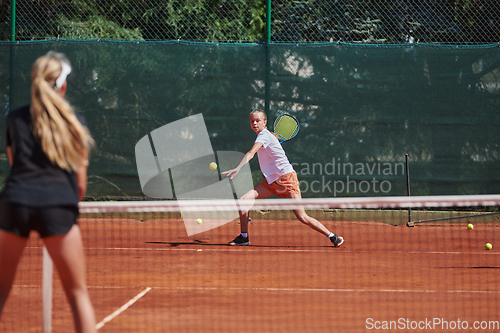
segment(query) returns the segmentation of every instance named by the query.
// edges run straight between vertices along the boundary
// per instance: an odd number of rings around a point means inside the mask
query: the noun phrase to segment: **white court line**
[[[136,302],[138,300],[141,298],[153,288],[149,287],[143,290],[143,291],[127,302],[118,309],[111,314],[106,317],[100,322],[96,325],[96,329],[98,330],[104,326],[104,325],[112,320],[123,312]]]
[[[201,246],[204,251],[225,252],[293,252],[316,253],[377,253],[381,252],[388,253],[413,254],[458,254],[460,255],[467,254],[500,255],[500,252],[491,252],[483,251],[479,252],[461,251],[463,252],[455,251],[394,251],[372,250],[350,250],[338,249],[324,250],[302,249],[283,249],[265,248],[265,247],[253,249],[248,247],[238,248],[231,247],[230,249],[214,248],[207,248],[199,244],[191,244],[199,247],[195,248],[130,248],[118,247],[114,248],[86,247],[85,250],[124,250],[128,251],[132,250],[143,251],[186,251],[197,252]]]
[[[425,290],[417,289],[413,290],[405,289],[363,289],[319,288],[282,288],[262,287],[260,288],[252,287],[176,287],[154,287],[154,289],[161,290],[196,290],[200,291],[207,290],[215,290],[225,291],[229,290],[236,291],[266,291],[289,292],[363,292],[386,293],[449,293],[464,294],[468,293],[475,294],[479,293],[486,294],[500,294],[500,290]],[[130,286],[90,286],[89,284],[88,289],[130,289]],[[14,285],[17,287],[39,287],[41,286],[19,285]],[[145,293],[144,294],[153,288],[149,287],[141,293]]]
[[[261,287],[263,288],[247,287],[229,287],[225,288],[213,287],[155,287],[155,289],[172,290],[218,290],[225,291],[229,290],[238,291],[266,291],[289,292],[369,292],[392,293],[458,293],[456,294],[465,293],[473,293],[496,294],[500,294],[500,290],[490,290],[492,291],[484,290],[485,291],[479,290],[419,290],[397,289],[384,289],[378,290],[356,289],[345,289],[323,288],[269,288]]]
[[[201,246],[204,251],[225,252],[292,252],[315,253],[335,253],[339,254],[346,253],[388,253],[411,254],[437,254],[441,255],[446,254],[454,254],[461,255],[465,254],[472,255],[470,254],[493,255],[500,255],[500,252],[483,251],[479,252],[461,251],[399,251],[369,250],[345,250],[344,248],[338,249],[333,248],[333,246],[328,250],[300,249],[286,249],[266,248],[263,244],[260,248],[242,247],[237,247],[237,248],[226,246],[229,248],[207,248],[201,244],[194,244],[193,242],[192,246],[197,246],[197,248],[178,248],[174,247],[166,248],[137,248],[115,247],[84,247],[84,250],[117,250],[122,251],[124,250],[129,251],[133,250],[138,251],[186,251],[197,252]],[[30,248],[43,248],[40,246]]]

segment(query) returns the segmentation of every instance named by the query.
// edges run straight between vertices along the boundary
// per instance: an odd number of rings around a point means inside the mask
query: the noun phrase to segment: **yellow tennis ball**
[[[491,250],[492,248],[492,244],[490,243],[486,243],[485,247],[487,250]]]
[[[217,168],[217,164],[215,162],[211,162],[213,163],[210,163],[209,168],[212,170],[216,170]]]
[[[469,223],[467,226],[468,229],[472,230],[474,228],[472,224]]]
[[[199,224],[202,224],[203,223],[202,219],[198,219],[195,221]]]

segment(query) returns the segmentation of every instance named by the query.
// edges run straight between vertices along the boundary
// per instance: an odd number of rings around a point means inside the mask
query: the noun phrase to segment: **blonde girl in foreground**
[[[11,288],[21,254],[31,231],[37,231],[43,240],[59,274],[73,314],[76,332],[96,332],[96,321],[93,307],[86,287],[84,256],[81,233],[76,219],[78,214],[78,202],[82,200],[86,191],[87,181],[88,151],[93,142],[82,117],[76,114],[64,97],[67,89],[67,77],[71,71],[70,63],[63,54],[51,52],[37,59],[32,68],[31,104],[9,113],[6,120],[7,150],[11,171],[3,191],[0,195],[0,275],[0,316]]]

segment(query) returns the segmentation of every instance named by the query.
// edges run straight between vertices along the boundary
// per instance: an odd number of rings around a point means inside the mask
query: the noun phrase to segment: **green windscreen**
[[[47,42],[0,43],[0,100],[2,114],[30,103],[30,70],[35,59],[51,50],[65,53],[71,61],[73,72],[68,79],[68,99],[79,113],[84,115],[97,145],[90,159],[88,196],[95,198],[145,198],[139,178],[136,156],[136,143],[156,129],[192,115],[202,114],[213,151],[247,152],[253,145],[255,134],[249,126],[248,115],[255,107],[268,111],[268,128],[280,114],[290,113],[300,121],[299,135],[282,144],[298,175],[303,197],[407,195],[406,155],[408,160],[411,194],[421,195],[498,193],[500,186],[500,134],[500,51],[499,47],[460,48],[423,45],[378,47],[341,44],[303,45],[205,44],[174,42],[102,42],[46,41]],[[0,185],[4,184],[9,171],[5,148],[1,148]],[[263,179],[256,157],[250,163],[254,184]],[[5,146],[5,123],[0,123],[0,146]]]

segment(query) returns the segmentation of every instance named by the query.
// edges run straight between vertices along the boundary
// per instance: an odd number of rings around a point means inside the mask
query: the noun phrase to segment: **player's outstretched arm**
[[[245,154],[241,161],[236,168],[223,172],[221,172],[221,176],[226,177],[224,176],[229,176],[231,180],[232,179],[233,179],[243,166],[249,162],[254,156],[257,151],[262,147],[262,143],[258,142],[253,145],[253,146],[251,150]]]

